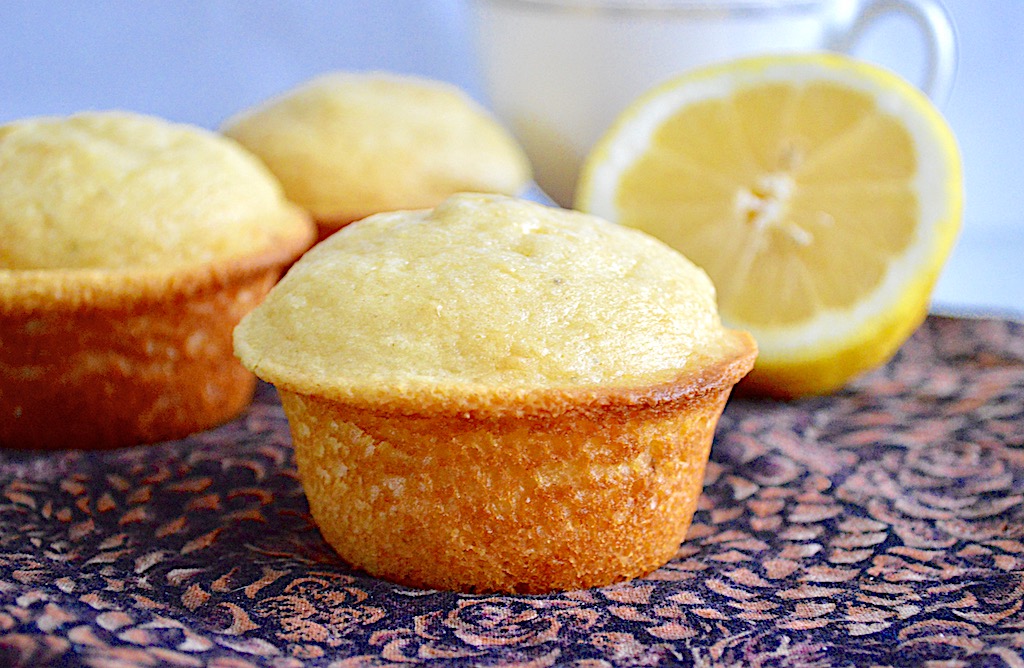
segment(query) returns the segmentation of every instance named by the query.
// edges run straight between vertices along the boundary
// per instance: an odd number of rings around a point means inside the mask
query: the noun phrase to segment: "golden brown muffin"
[[[467,191],[517,195],[528,185],[531,170],[524,152],[502,126],[458,88],[439,81],[381,73],[339,73],[323,75],[228,120],[220,130],[260,156],[283,184],[287,196],[314,216],[322,239],[348,223],[377,212],[433,207],[452,193]]]
[[[299,469],[313,515],[326,540],[350,563],[380,577],[413,586],[473,591],[540,592],[602,585],[648,573],[668,561],[683,539],[696,506],[715,426],[733,385],[752,367],[757,348],[749,334],[724,329],[716,312],[714,290],[707,276],[678,253],[643,233],[580,214],[501,196],[462,194],[429,211],[384,213],[352,224],[308,252],[235,331],[236,351],[246,366],[277,386],[291,427]]]
[[[215,133],[144,116],[120,112],[91,112],[68,117],[25,119],[0,128],[0,446],[30,448],[90,448],[119,446],[181,437],[232,418],[250,401],[256,379],[232,355],[231,331],[243,315],[259,302],[283,270],[313,242],[315,229],[306,215],[284,198],[280,186],[257,158]]]

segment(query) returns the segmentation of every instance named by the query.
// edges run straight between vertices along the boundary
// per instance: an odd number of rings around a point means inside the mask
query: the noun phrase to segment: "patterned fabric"
[[[539,596],[476,596],[402,588],[355,572],[333,555],[312,524],[295,471],[287,427],[272,387],[262,386],[251,409],[236,422],[184,440],[111,452],[0,453],[0,665],[181,666],[379,666],[419,661],[438,665],[735,666],[957,665],[968,666],[1024,666],[1024,324],[1005,320],[931,317],[891,363],[835,396],[785,403],[732,399],[720,424],[699,510],[688,539],[668,565],[645,578],[607,588]]]

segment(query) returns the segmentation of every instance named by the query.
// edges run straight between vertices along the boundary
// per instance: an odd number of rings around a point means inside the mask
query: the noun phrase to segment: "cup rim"
[[[808,10],[817,8],[824,4],[827,0],[472,0],[477,4],[487,4],[531,7],[539,10],[564,11],[638,13],[697,13],[758,12]]]

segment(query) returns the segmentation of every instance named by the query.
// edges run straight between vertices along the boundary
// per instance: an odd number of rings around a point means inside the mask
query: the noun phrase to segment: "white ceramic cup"
[[[895,12],[912,21],[925,45],[926,68],[919,86],[941,105],[949,92],[956,69],[957,47],[953,23],[938,0],[471,0],[471,17],[485,92],[496,114],[518,137],[533,163],[537,185],[562,206],[571,206],[578,169],[588,150],[629,103],[652,86],[698,66],[759,53],[823,50],[849,51],[878,18]]]

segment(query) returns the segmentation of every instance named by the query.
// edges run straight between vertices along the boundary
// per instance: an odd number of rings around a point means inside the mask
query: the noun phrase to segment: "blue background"
[[[309,0],[286,2],[266,0],[138,0],[54,1],[6,0],[0,4],[0,122],[28,116],[71,113],[85,109],[128,109],[214,129],[228,115],[323,72],[338,69],[397,71],[454,82],[486,104],[470,43],[467,0]],[[966,202],[964,230],[935,292],[936,311],[1024,313],[1024,160],[1024,0],[944,0],[957,26],[960,48],[957,82],[943,109],[960,142],[965,166]],[[911,76],[922,53],[899,18],[884,22],[855,52]]]

